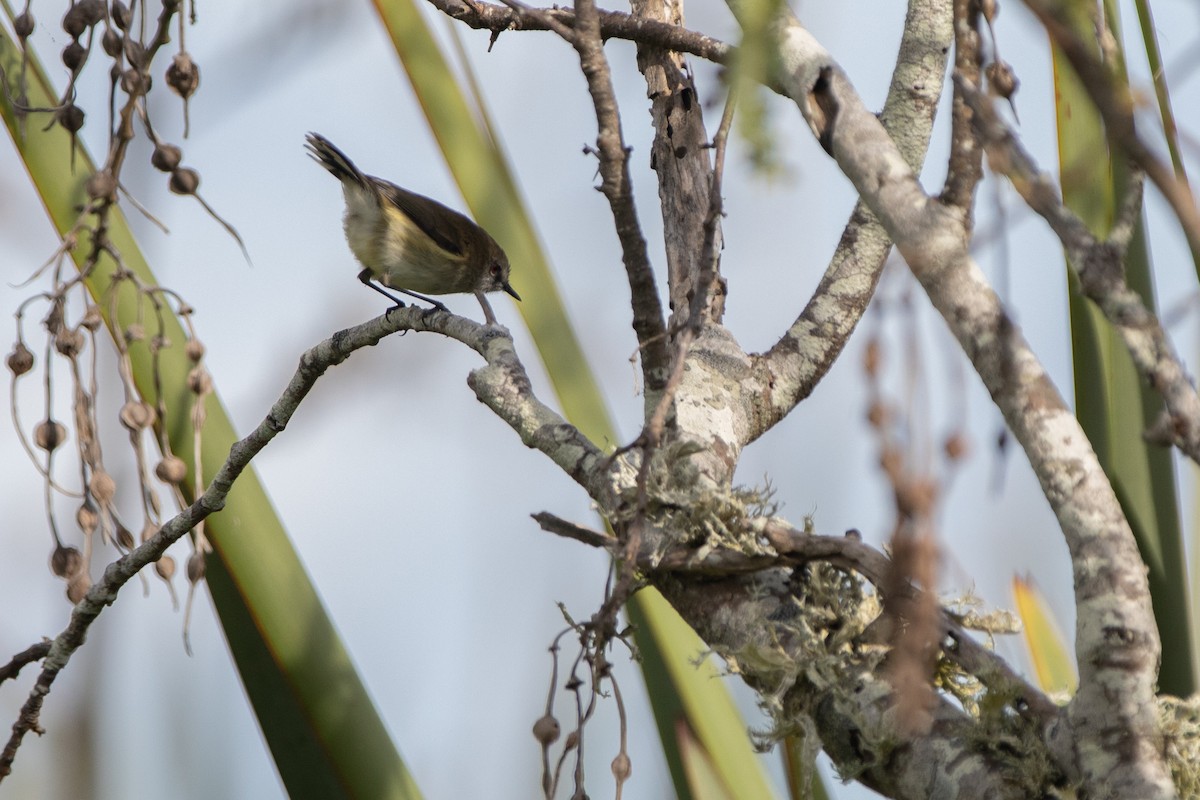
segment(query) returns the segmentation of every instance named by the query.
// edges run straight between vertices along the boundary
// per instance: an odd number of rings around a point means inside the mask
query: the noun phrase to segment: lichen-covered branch
[[[1170,798],[1176,795],[1163,758],[1155,704],[1155,685],[1160,647],[1145,572],[1127,520],[1085,434],[969,254],[967,228],[960,208],[947,206],[928,196],[875,116],[866,109],[841,68],[790,12],[779,15],[775,36],[782,65],[781,79],[811,127],[891,236],[913,272],[963,348],[1026,453],[1060,525],[1072,557],[1077,605],[1076,652],[1080,668],[1080,688],[1067,710],[1072,744],[1055,752],[1064,773],[1079,776],[1082,791],[1095,796]],[[1120,748],[1110,746],[1115,736],[1123,742]]]

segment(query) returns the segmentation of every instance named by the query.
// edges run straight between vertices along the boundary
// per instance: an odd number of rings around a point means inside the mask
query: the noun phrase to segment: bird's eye
[[[500,277],[502,270],[501,265],[497,263],[493,263],[490,268],[490,273],[492,277]]]

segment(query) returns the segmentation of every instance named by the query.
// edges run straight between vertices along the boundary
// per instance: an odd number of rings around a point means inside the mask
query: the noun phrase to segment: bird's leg
[[[378,292],[389,299],[395,304],[392,308],[388,309],[388,312],[395,309],[404,308],[406,304],[398,298],[372,282],[372,274],[369,269],[364,269],[357,276],[362,283],[373,290]]]
[[[449,309],[445,305],[438,301],[424,295],[404,289],[396,289],[400,292],[410,296],[427,302],[433,305],[435,309],[449,313]]]
[[[493,311],[483,292],[478,290],[474,292],[485,314],[485,324],[490,325],[496,325],[497,321]]]

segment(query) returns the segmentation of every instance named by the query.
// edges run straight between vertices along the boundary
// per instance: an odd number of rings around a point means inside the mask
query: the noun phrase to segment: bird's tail
[[[351,180],[364,187],[370,186],[367,178],[344,153],[323,136],[309,132],[306,137],[307,142],[306,147],[310,156],[316,160],[340,181]]]

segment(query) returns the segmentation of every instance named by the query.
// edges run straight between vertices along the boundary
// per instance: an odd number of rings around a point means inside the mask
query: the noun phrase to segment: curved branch
[[[1155,702],[1156,675],[1160,648],[1144,567],[1127,520],[1084,432],[970,255],[962,212],[929,198],[875,116],[865,108],[841,68],[789,12],[778,18],[777,43],[786,81],[805,118],[896,243],[916,277],[960,343],[1026,453],[1060,525],[1072,557],[1077,608],[1076,652],[1080,670],[1080,688],[1066,711],[1074,744],[1055,753],[1067,774],[1080,774],[1084,792],[1098,796],[1172,798],[1176,796],[1163,756]],[[1116,738],[1123,743],[1115,752],[1110,745]]]
[[[838,357],[868,306],[891,248],[891,239],[861,199],[855,206],[830,263],[810,301],[782,338],[766,353],[754,358],[753,381],[762,390],[751,395],[757,403],[748,442],[756,439],[788,415],[795,406],[808,397]],[[952,0],[910,0],[905,26],[881,121],[911,167],[918,170],[924,161],[944,81],[949,45],[953,38]]]

